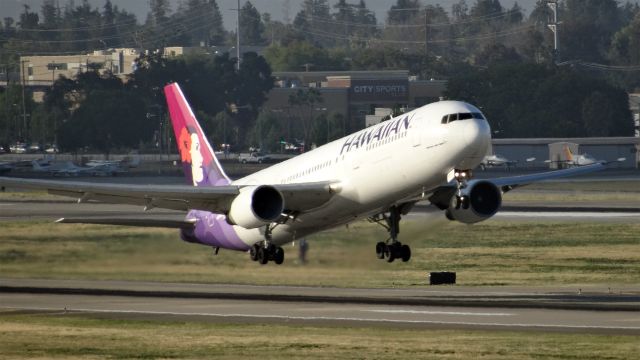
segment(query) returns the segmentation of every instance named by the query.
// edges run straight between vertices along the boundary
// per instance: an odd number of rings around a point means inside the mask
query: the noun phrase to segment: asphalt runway
[[[434,329],[467,329],[522,330],[627,334],[640,335],[640,289],[571,289],[529,288],[427,287],[420,289],[349,289],[302,287],[156,283],[134,282],[0,279],[0,309],[34,312],[77,314],[114,318],[241,323],[285,323],[342,326],[383,326]]]
[[[159,209],[154,209],[145,212],[142,207],[129,205],[96,203],[85,203],[79,204],[72,200],[36,201],[31,200],[21,201],[0,201],[0,221],[31,220],[49,220],[53,221],[63,217],[71,218],[76,217],[92,217],[103,218],[107,217],[130,218],[141,218],[183,220],[185,213],[178,211]],[[548,206],[527,206],[520,205],[516,206],[504,205],[494,218],[501,219],[509,219],[531,221],[563,220],[572,221],[620,221],[624,222],[633,221],[640,221],[640,208],[619,207],[614,204],[600,204],[596,207],[583,205],[575,206],[565,203]],[[419,205],[407,216],[402,218],[408,220],[422,220],[444,216],[441,211],[432,206]]]

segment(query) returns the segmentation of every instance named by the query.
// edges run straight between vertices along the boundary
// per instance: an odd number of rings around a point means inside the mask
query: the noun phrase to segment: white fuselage
[[[391,206],[417,197],[447,182],[447,176],[455,169],[472,169],[481,163],[490,142],[490,127],[485,119],[474,118],[442,123],[443,116],[460,113],[481,113],[478,109],[466,103],[451,101],[443,101],[428,105],[353,134],[233,182],[234,185],[284,184],[303,182],[332,181],[339,183],[340,192],[327,203],[306,213],[301,214],[293,221],[275,228],[273,235],[274,243],[281,244],[318,231],[330,228],[385,211]],[[263,239],[262,230],[254,229],[249,230],[236,226],[236,231],[249,246]]]

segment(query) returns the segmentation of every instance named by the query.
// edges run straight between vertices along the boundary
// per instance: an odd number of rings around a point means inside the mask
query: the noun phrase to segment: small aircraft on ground
[[[586,153],[580,154],[574,154],[568,145],[563,145],[563,152],[565,159],[556,161],[548,160],[544,161],[547,163],[551,163],[553,162],[563,164],[567,167],[577,167],[590,165],[598,163],[608,163],[623,162],[627,159],[625,157],[621,157],[613,161],[597,160],[592,156]]]
[[[111,176],[124,171],[117,164],[105,163],[97,163],[84,167],[75,165],[73,162],[69,161],[55,163],[43,162],[36,160],[32,160],[32,169],[36,172],[42,172],[50,174],[54,176],[79,176],[83,175],[92,176]]]
[[[487,168],[494,167],[499,167],[503,166],[509,169],[512,167],[517,165],[518,161],[516,160],[510,160],[503,156],[498,154],[492,154],[490,155],[486,155],[483,159],[479,166],[483,171]],[[526,159],[527,162],[532,162],[536,160],[535,156]]]

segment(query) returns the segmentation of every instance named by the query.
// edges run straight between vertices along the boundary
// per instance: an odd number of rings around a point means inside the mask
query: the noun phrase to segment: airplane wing
[[[560,170],[537,173],[531,174],[480,180],[470,180],[473,181],[487,181],[491,182],[502,189],[503,192],[507,192],[516,188],[533,183],[548,180],[572,176],[589,173],[605,169],[606,167],[604,163],[598,163],[590,165]]]
[[[538,182],[548,180],[590,173],[602,170],[606,168],[606,163],[595,163],[595,164],[578,167],[574,167],[561,170],[552,171],[523,175],[504,177],[489,179],[475,179],[468,181],[468,187],[477,182],[486,181],[493,183],[497,187],[504,193],[519,187]],[[431,203],[444,210],[449,206],[449,202],[451,198],[455,194],[457,187],[454,181],[433,190],[428,198]]]
[[[86,224],[109,225],[133,226],[140,227],[156,227],[163,228],[186,229],[194,229],[197,219],[177,220],[153,219],[118,218],[86,217],[88,218],[62,218],[57,220],[56,223],[73,224]]]
[[[0,186],[40,190],[44,190],[51,194],[76,198],[79,203],[93,200],[102,202],[138,205],[143,206],[147,209],[158,208],[187,211],[192,209],[208,211],[218,213],[228,213],[232,202],[239,193],[242,186],[236,185],[209,187],[147,185],[115,184],[27,179],[0,177]],[[304,212],[324,204],[336,193],[337,182],[326,181],[320,182],[293,184],[273,185],[283,196],[286,211],[295,212]]]

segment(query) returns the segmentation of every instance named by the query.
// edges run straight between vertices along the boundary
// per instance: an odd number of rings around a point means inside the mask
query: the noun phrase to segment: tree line
[[[166,59],[158,55],[165,46],[235,45],[235,30],[225,30],[217,0],[185,0],[174,10],[167,0],[150,0],[149,13],[144,21],[106,0],[101,8],[93,8],[87,0],[65,1],[43,0],[39,12],[25,6],[18,19],[4,18],[0,27],[0,78],[10,82],[0,94],[0,141],[58,142],[69,150],[90,146],[103,151],[147,143],[166,144],[167,123],[161,87],[169,80],[180,81],[216,144],[231,143],[239,148],[251,145],[275,149],[282,140],[321,144],[357,129],[329,110],[318,115],[307,110],[318,105],[310,89],[289,98],[297,113],[282,114],[259,111],[271,84],[271,71],[407,70],[419,79],[449,79],[447,98],[466,100],[482,107],[498,137],[548,137],[632,135],[626,93],[640,87],[640,8],[635,4],[610,0],[561,0],[558,5],[559,29],[559,52],[553,50],[553,36],[547,27],[552,15],[546,1],[539,1],[528,15],[516,4],[507,9],[497,0],[457,0],[449,7],[427,5],[419,0],[397,0],[391,4],[384,19],[378,19],[365,0],[341,0],[332,5],[326,0],[304,0],[299,12],[278,22],[268,13],[261,14],[250,1],[243,1],[240,11],[241,44],[264,46],[264,55],[244,54],[240,73],[233,67],[237,60],[227,54]],[[107,72],[88,71],[70,79],[60,78],[47,91],[42,104],[35,103],[28,95],[23,106],[22,89],[11,75],[19,69],[19,54],[58,54],[128,46],[147,51],[137,62],[138,70],[125,81]],[[128,123],[134,131],[118,133]],[[124,110],[104,111],[118,104]],[[23,128],[25,122],[30,124],[28,135]]]

